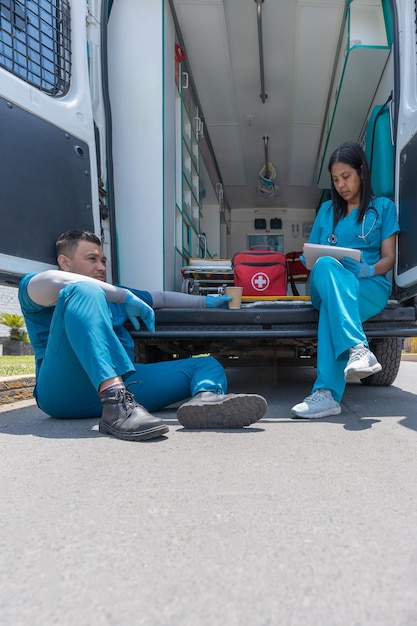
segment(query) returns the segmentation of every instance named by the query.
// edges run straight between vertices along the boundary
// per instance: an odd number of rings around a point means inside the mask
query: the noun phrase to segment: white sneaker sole
[[[379,372],[383,369],[381,365],[378,361],[377,363],[370,367],[357,370],[353,368],[349,369],[344,372],[346,382],[353,382],[362,379]]]
[[[291,409],[292,418],[305,419],[317,419],[334,415],[337,415],[341,413],[341,406],[337,406],[332,408],[317,412],[318,413],[304,413],[292,410]]]

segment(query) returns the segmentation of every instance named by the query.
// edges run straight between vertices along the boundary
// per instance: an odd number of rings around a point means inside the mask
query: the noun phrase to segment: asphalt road
[[[399,376],[391,388],[370,388],[358,383],[348,385],[341,415],[319,421],[290,420],[289,408],[310,392],[314,369],[279,369],[277,384],[268,369],[230,369],[231,391],[257,391],[269,400],[268,416],[256,425],[241,431],[186,431],[176,422],[174,409],[159,413],[170,425],[169,437],[145,443],[124,442],[98,433],[95,419],[61,421],[48,418],[28,400],[0,408],[0,624],[6,626],[138,626],[417,626],[417,362],[402,362]]]

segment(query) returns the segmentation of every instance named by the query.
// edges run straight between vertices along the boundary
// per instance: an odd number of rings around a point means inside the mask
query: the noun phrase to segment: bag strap
[[[299,293],[295,283],[292,271],[290,271],[290,267],[288,265],[288,273],[289,275],[292,292],[294,296],[299,296]],[[295,263],[296,251],[293,252],[292,262],[293,264]]]

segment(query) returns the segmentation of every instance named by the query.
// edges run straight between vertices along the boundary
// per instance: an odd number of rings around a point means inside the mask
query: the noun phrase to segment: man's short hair
[[[57,256],[62,255],[72,258],[75,251],[80,241],[85,241],[96,244],[101,247],[102,245],[100,240],[93,232],[84,230],[69,230],[59,236],[56,242],[56,250]]]

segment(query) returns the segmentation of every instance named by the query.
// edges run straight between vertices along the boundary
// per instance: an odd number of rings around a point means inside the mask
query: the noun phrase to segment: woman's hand
[[[358,279],[371,277],[375,275],[375,269],[373,265],[369,265],[365,263],[359,262],[349,257],[345,257],[341,259],[342,265],[347,269],[353,273]]]

